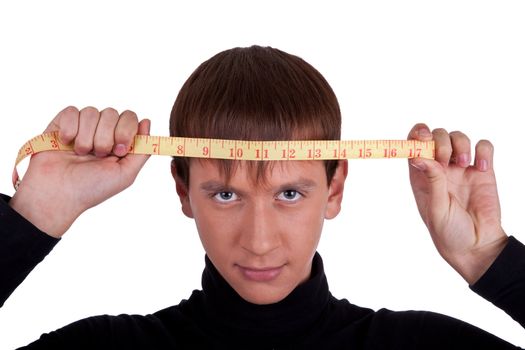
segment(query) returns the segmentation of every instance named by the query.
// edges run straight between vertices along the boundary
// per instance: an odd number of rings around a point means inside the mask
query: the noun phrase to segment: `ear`
[[[325,211],[325,219],[332,219],[337,216],[341,209],[341,203],[343,198],[344,186],[348,171],[348,164],[347,160],[340,160],[337,167],[328,189],[328,200],[327,205]]]
[[[178,176],[176,166],[174,161],[172,159],[171,166],[171,172],[174,179],[176,187],[176,191],[179,197],[182,207],[181,206],[182,211],[186,216],[190,218],[194,218],[191,207],[189,197],[189,189],[182,179]]]

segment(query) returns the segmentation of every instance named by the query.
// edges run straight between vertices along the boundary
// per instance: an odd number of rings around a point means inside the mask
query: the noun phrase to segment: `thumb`
[[[446,173],[443,165],[436,161],[431,159],[419,158],[410,159],[411,170],[410,168],[413,190],[417,201],[426,197],[426,204],[428,219],[432,222],[442,219],[446,214],[450,205],[450,199],[448,189],[448,185]],[[424,196],[417,195],[422,192],[426,193]]]
[[[121,164],[123,171],[125,171],[128,178],[135,179],[138,173],[144,165],[148,159],[149,159],[150,155],[136,154],[128,154],[119,160],[120,165]],[[151,123],[149,119],[145,119],[140,121],[138,125],[138,135],[149,135],[150,131],[150,125]]]

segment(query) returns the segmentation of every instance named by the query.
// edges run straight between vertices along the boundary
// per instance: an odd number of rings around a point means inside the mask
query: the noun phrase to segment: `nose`
[[[281,244],[281,236],[276,217],[275,209],[270,206],[272,205],[264,205],[264,203],[257,203],[252,205],[249,213],[245,216],[245,220],[240,237],[240,244],[242,248],[257,256],[263,256],[278,248]]]

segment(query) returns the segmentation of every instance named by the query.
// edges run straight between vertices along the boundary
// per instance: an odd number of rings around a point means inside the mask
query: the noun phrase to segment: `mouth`
[[[241,273],[245,279],[256,282],[269,282],[276,279],[282,271],[284,267],[284,265],[279,266],[275,267],[267,267],[259,268],[249,267],[237,265]]]

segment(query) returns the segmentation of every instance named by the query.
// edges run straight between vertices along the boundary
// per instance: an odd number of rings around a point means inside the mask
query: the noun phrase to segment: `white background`
[[[169,111],[182,84],[198,64],[218,52],[236,46],[269,45],[300,56],[319,69],[333,87],[343,108],[343,139],[404,139],[415,122],[425,121],[430,127],[464,131],[475,141],[486,137],[496,145],[495,163],[505,230],[525,242],[522,202],[525,192],[521,119],[525,116],[525,2],[521,1],[293,1],[188,1],[178,4],[174,1],[80,1],[2,1],[0,5],[0,192],[13,194],[10,180],[13,162],[19,147],[29,138],[40,133],[59,110],[68,105],[131,109],[152,120],[152,135],[168,135]],[[177,303],[199,287],[204,255],[193,222],[182,215],[169,170],[170,158],[152,157],[131,188],[84,214],[42,264],[37,267],[0,310],[0,349],[8,349],[28,343],[44,333],[93,314],[149,313]],[[430,310],[454,316],[485,329],[520,346],[525,346],[525,332],[509,317],[469,290],[467,284],[438,256],[416,210],[408,180],[406,161],[400,160],[351,161],[342,215],[326,224],[320,247],[333,295],[359,305],[374,308]]]

